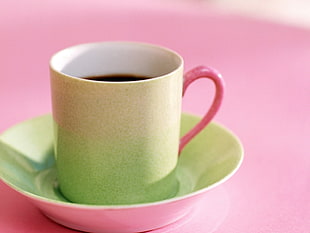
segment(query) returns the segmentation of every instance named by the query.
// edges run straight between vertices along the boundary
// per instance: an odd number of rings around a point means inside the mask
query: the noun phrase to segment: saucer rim
[[[239,137],[235,134],[229,129],[222,124],[216,121],[212,121],[208,124],[211,124],[224,131],[233,138],[236,144],[239,148],[240,153],[239,157],[240,157],[234,169],[228,174],[224,177],[218,181],[206,187],[189,193],[181,196],[174,197],[167,199],[159,201],[144,203],[129,204],[115,205],[102,205],[86,204],[82,204],[70,202],[66,202],[48,198],[24,190],[16,186],[8,181],[4,178],[0,176],[0,180],[7,185],[17,192],[28,198],[38,201],[59,206],[66,207],[82,209],[87,209],[98,210],[102,209],[107,210],[114,210],[140,208],[156,206],[176,202],[194,197],[211,190],[230,179],[239,169],[244,159],[244,148]],[[16,126],[38,118],[46,117],[52,114],[48,113],[31,118],[27,120],[22,121],[14,125],[3,132],[0,135],[5,134],[9,130]],[[201,120],[201,116],[189,113],[182,112],[182,116],[184,115],[196,118]],[[50,167],[46,169],[51,169]],[[6,144],[5,142],[2,143]]]

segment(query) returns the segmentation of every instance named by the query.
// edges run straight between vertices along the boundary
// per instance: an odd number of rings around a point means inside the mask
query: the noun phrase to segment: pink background
[[[155,232],[172,232],[263,233],[310,233],[310,158],[309,154],[310,128],[310,31],[221,13],[208,8],[206,4],[178,4],[174,1],[168,4],[154,3],[150,1],[128,1],[110,3],[102,1],[31,1],[9,1],[2,3],[0,9],[0,110],[0,132],[23,120],[51,111],[48,66],[50,56],[57,51],[71,45],[87,42],[113,40],[125,40],[149,42],[172,48],[184,56],[187,71],[196,65],[204,64],[209,65],[219,70],[226,81],[227,90],[223,106],[215,120],[220,122],[235,132],[243,142],[245,149],[245,159],[239,172],[220,188],[225,195],[225,207],[221,206],[227,213],[221,223],[206,227],[203,210],[214,206],[201,206],[201,212],[177,227],[158,230]],[[12,233],[19,232],[70,232],[71,230],[61,227],[45,218],[33,205],[0,181],[0,232]],[[213,93],[212,84],[206,81],[199,81],[188,90],[184,102],[184,111],[202,115],[206,108],[200,103],[203,98],[210,99]],[[212,216],[207,224],[212,225]]]

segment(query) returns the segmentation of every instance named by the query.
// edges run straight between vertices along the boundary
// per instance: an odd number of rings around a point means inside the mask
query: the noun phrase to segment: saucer
[[[177,165],[177,177],[180,184],[175,197],[157,202],[127,205],[86,205],[69,202],[58,190],[53,150],[53,129],[51,115],[44,115],[21,123],[9,129],[0,136],[0,176],[3,181],[16,191],[25,196],[47,216],[54,221],[64,226],[82,231],[93,232],[125,232],[140,232],[159,228],[175,222],[185,216],[203,199],[207,199],[210,191],[228,179],[238,170],[243,158],[243,148],[238,138],[222,126],[216,123],[212,122],[184,148]],[[199,117],[182,113],[181,132],[182,136],[199,121]]]

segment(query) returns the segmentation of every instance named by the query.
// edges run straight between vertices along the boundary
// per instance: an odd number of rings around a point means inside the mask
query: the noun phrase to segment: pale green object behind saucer
[[[26,121],[15,126],[0,135],[0,178],[15,189],[25,195],[49,201],[69,203],[62,195],[59,191],[57,183],[56,172],[53,156],[53,138],[52,119],[50,115],[46,115]],[[241,144],[235,136],[223,127],[215,123],[210,123],[205,129],[192,140],[184,150],[178,162],[176,170],[179,187],[174,197],[170,198],[175,198],[193,194],[213,187],[221,183],[230,177],[239,167],[242,161],[243,155],[243,150]],[[181,124],[181,135],[185,133],[198,122],[199,117],[183,114]]]

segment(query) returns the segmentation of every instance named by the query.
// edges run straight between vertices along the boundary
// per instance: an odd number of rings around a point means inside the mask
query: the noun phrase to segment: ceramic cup
[[[223,95],[223,82],[220,75],[213,69],[203,66],[196,67],[183,76],[183,58],[172,50],[153,45],[133,42],[102,42],[77,45],[63,50],[57,53],[51,58],[50,68],[53,116],[54,122],[55,154],[57,173],[60,190],[67,199],[73,202],[86,204],[119,205],[152,202],[169,198],[174,196],[178,190],[178,181],[175,174],[178,156],[186,144],[201,130],[208,124],[220,107]],[[198,78],[207,78],[215,82],[216,92],[212,106],[200,122],[180,140],[180,124],[182,96],[189,85]],[[110,80],[100,81],[87,78],[92,77],[115,75],[124,75],[141,75],[146,79],[121,81]],[[205,104],[202,99],[201,105]]]

